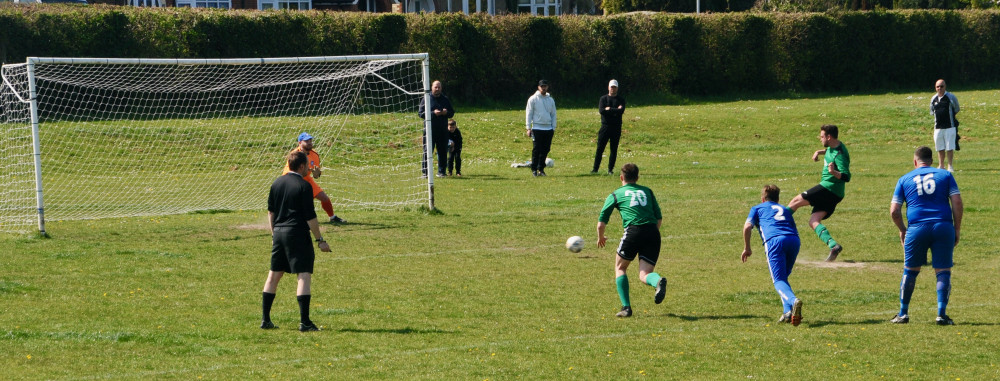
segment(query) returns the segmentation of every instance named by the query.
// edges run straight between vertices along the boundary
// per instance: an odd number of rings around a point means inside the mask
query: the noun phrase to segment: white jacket
[[[528,100],[526,108],[526,129],[547,130],[554,130],[556,127],[556,107],[555,102],[550,93],[543,95],[537,91]]]

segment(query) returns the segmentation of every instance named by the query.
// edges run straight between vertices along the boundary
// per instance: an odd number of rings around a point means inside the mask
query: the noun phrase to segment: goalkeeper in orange
[[[306,132],[302,132],[298,138],[298,147],[293,150],[302,152],[306,154],[308,158],[308,164],[309,170],[304,178],[312,187],[313,197],[319,200],[323,209],[330,218],[330,223],[347,223],[347,221],[335,214],[331,200],[319,186],[314,179],[321,177],[322,173],[319,156],[313,149],[313,136]],[[286,163],[283,174],[289,173],[291,171]]]

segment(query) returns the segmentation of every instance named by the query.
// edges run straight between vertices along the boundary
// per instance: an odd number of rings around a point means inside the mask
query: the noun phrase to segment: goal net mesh
[[[389,209],[426,204],[429,190],[421,172],[423,120],[416,114],[425,90],[420,59],[378,59],[350,61],[231,64],[220,59],[204,63],[154,64],[88,64],[34,63],[45,216],[46,221],[171,214],[203,210],[264,210],[270,183],[282,173],[285,157],[297,144],[297,136],[304,131],[314,136],[314,149],[321,157],[322,176],[315,180],[339,209]],[[38,221],[27,64],[4,66],[0,108],[0,230],[25,230]]]

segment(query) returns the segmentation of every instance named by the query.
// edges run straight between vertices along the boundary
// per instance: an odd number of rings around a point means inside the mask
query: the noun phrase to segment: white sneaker
[[[953,167],[949,165],[947,168],[948,172],[952,173],[954,172],[954,168]]]

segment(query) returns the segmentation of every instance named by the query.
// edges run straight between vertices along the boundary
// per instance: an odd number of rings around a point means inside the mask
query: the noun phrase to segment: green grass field
[[[530,142],[523,134],[523,110],[466,112],[456,116],[466,141],[464,177],[435,179],[438,216],[411,211],[338,210],[351,224],[322,226],[334,253],[318,253],[311,318],[325,330],[305,335],[296,331],[298,315],[292,278],[282,280],[272,315],[280,330],[260,331],[260,291],[267,271],[270,243],[263,210],[78,221],[49,221],[50,239],[0,234],[0,379],[374,379],[876,379],[976,380],[1000,378],[999,240],[991,232],[1000,221],[1000,179],[997,162],[1000,90],[957,92],[962,105],[962,150],[956,154],[957,179],[966,205],[961,244],[957,247],[950,312],[958,326],[936,327],[934,278],[928,270],[918,277],[907,326],[888,324],[896,310],[903,254],[887,210],[897,178],[911,169],[913,148],[931,143],[930,92],[630,107],[617,166],[634,161],[641,169],[640,183],[654,188],[663,210],[663,249],[657,270],[670,280],[666,302],[654,306],[651,288],[639,284],[635,267],[630,272],[634,318],[617,320],[612,248],[596,249],[596,217],[605,196],[619,185],[617,177],[589,174],[599,119],[595,109],[561,109],[548,178],[535,178],[509,164],[529,158]],[[796,215],[804,244],[789,283],[806,303],[801,327],[774,324],[782,309],[771,284],[759,238],[754,239],[755,254],[747,264],[739,262],[742,224],[763,183],[775,183],[783,189],[782,203],[818,182],[821,164],[812,162],[820,124],[836,123],[854,161],[846,198],[826,225],[845,249],[837,263],[825,264],[826,249],[806,225],[807,208]],[[567,252],[562,243],[571,235],[583,235],[588,245],[579,255]],[[620,219],[616,212],[608,232],[613,244],[621,235]]]

